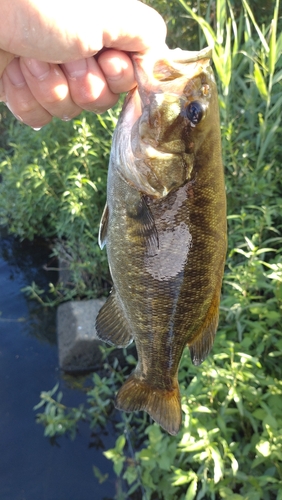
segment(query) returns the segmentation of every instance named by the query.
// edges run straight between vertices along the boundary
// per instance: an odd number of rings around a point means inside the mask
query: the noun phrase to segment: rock
[[[59,281],[64,287],[69,287],[72,282],[72,273],[70,269],[70,265],[68,261],[65,259],[59,256],[58,261]]]
[[[58,307],[57,316],[57,326],[59,357],[59,362],[60,366],[64,371],[71,372],[97,369],[101,364],[101,353],[99,347],[102,343],[97,337],[95,326],[96,317],[101,307],[104,303],[106,299],[95,299],[84,301],[71,301],[63,304]]]

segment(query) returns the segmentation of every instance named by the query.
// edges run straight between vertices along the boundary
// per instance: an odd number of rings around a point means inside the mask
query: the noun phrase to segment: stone
[[[92,370],[97,369],[101,364],[101,353],[99,346],[103,343],[98,339],[95,327],[95,323],[96,317],[101,307],[104,303],[106,299],[93,299],[84,301],[72,301],[59,305],[57,313],[57,331],[60,368],[67,372],[72,372]]]

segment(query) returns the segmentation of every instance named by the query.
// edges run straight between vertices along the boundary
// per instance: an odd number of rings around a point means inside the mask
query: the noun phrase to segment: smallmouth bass
[[[184,348],[188,344],[193,364],[198,365],[206,358],[212,346],[217,328],[221,287],[226,253],[226,201],[222,161],[217,89],[210,64],[211,50],[207,48],[197,52],[168,49],[158,60],[152,61],[147,55],[133,54],[132,59],[138,86],[128,93],[113,137],[108,175],[107,202],[101,221],[99,243],[101,248],[106,244],[108,259],[113,282],[112,292],[97,316],[96,327],[99,338],[115,346],[124,347],[135,341],[138,355],[137,367],[117,393],[116,407],[125,411],[144,410],[170,434],[175,435],[179,430],[182,421],[180,394],[178,382],[178,368]]]

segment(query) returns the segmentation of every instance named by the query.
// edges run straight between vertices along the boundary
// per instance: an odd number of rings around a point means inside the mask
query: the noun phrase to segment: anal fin
[[[173,382],[173,386],[171,390],[160,389],[151,385],[149,381],[143,380],[139,377],[138,372],[134,372],[125,382],[119,391],[117,395],[115,404],[116,408],[128,412],[143,410],[147,412],[152,418],[156,422],[165,430],[172,435],[176,435],[180,429],[182,418],[180,395],[178,383],[176,379]]]
[[[216,292],[205,319],[204,323],[201,328],[197,333],[194,338],[188,345],[190,352],[192,361],[194,365],[200,365],[205,359],[208,355],[213,345],[216,332],[218,324],[219,310],[220,294]]]
[[[117,347],[126,347],[131,343],[133,339],[128,322],[123,312],[117,296],[114,290],[100,310],[96,319],[96,329],[98,337],[102,340]]]

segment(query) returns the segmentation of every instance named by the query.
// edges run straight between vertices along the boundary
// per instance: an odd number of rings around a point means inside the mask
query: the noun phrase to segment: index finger
[[[162,46],[165,44],[166,32],[166,25],[162,17],[157,11],[145,4],[139,1],[129,0],[121,0],[123,1],[113,3],[111,13],[106,16],[103,32],[103,46],[110,48],[114,48],[125,51],[131,51],[142,52],[156,46]]]

